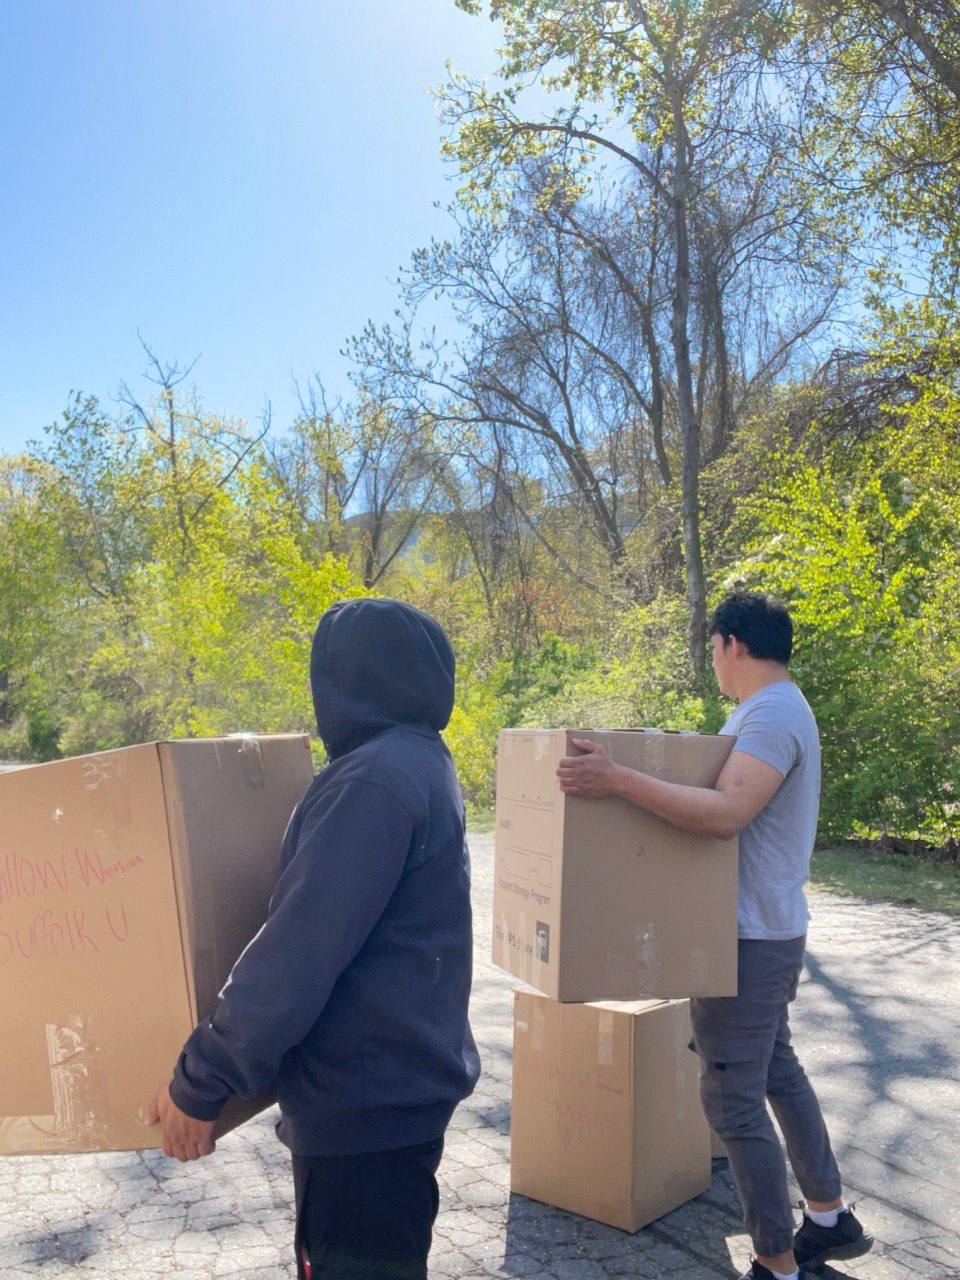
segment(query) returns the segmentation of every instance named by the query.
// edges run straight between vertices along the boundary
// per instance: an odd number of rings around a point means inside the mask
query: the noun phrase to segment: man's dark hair
[[[793,624],[784,603],[764,595],[737,591],[725,599],[715,610],[711,619],[709,635],[721,635],[725,648],[731,636],[735,637],[745,645],[753,658],[769,660],[786,665],[791,658],[793,641]]]

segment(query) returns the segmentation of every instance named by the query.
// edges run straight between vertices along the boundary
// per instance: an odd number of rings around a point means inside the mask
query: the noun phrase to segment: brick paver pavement
[[[885,1280],[960,1278],[960,922],[894,905],[870,906],[815,894],[808,972],[795,1013],[796,1039],[822,1095],[850,1191],[881,1242],[875,1255],[834,1274]],[[283,1280],[293,1277],[291,1191],[288,1162],[267,1115],[222,1141],[215,1157],[183,1167],[155,1152],[0,1159],[0,1274],[7,1280],[147,1280],[152,1277],[204,1280],[231,1276]],[[430,1273],[436,1277],[528,1277],[532,1280],[590,1280],[610,1276],[696,1280],[735,1276],[749,1255],[726,1162],[715,1162],[711,1191],[634,1236],[508,1194],[512,982],[488,963],[492,838],[473,838],[478,951],[473,1016],[485,1071],[475,1095],[456,1113],[441,1171],[442,1203]]]

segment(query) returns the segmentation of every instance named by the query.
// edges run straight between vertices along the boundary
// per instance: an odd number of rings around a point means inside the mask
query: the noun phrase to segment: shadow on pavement
[[[559,1258],[566,1263],[571,1276],[582,1268],[584,1274],[596,1275],[596,1270],[586,1270],[589,1263],[606,1274],[657,1280],[676,1271],[688,1275],[693,1264],[700,1267],[703,1275],[732,1280],[740,1274],[728,1259],[727,1226],[719,1216],[711,1214],[706,1221],[698,1215],[694,1232],[689,1210],[696,1212],[697,1201],[633,1234],[512,1194],[509,1201],[504,1255],[500,1270],[509,1275],[528,1276],[539,1270],[551,1270]]]
[[[22,1250],[30,1264],[38,1264],[51,1260],[70,1265],[76,1265],[84,1262],[98,1252],[101,1233],[97,1219],[87,1219],[81,1226],[43,1233],[25,1233],[18,1237],[14,1237],[12,1242],[18,1251]],[[0,1264],[0,1273],[4,1268]]]
[[[895,1010],[894,1015],[876,1013],[871,1008],[872,999],[845,984],[821,965],[815,952],[807,948],[805,966],[812,982],[827,992],[838,1005],[836,1016],[838,1023],[852,1020],[861,1054],[855,1066],[863,1075],[866,1087],[857,1089],[861,1105],[849,1108],[853,1127],[858,1113],[865,1116],[882,1102],[891,1102],[905,1114],[899,1133],[888,1136],[885,1155],[896,1155],[913,1137],[917,1124],[925,1119],[924,1113],[906,1099],[902,1089],[895,1088],[899,1082],[949,1078],[956,1070],[955,1056],[946,1043],[916,1032],[911,1001],[905,997],[886,996],[884,1003]],[[830,1034],[832,1018],[822,1020],[815,1033],[818,1037]],[[811,1030],[807,1029],[796,1048],[802,1061],[804,1042],[811,1040]],[[837,1033],[850,1030],[837,1025]]]

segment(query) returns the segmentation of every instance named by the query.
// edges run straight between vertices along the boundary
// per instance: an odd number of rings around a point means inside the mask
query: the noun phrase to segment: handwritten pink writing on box
[[[146,864],[145,859],[140,853],[105,863],[99,852],[73,848],[71,856],[64,852],[45,858],[34,858],[7,852],[0,860],[0,904],[39,897],[47,893],[65,893],[78,888],[97,888]]]
[[[95,883],[102,885],[114,878],[145,864],[145,859],[139,854],[117,860],[106,865],[98,852],[91,853],[74,849],[74,855],[79,872],[85,886],[89,887]]]
[[[579,1089],[608,1093],[618,1096],[624,1096],[625,1090],[611,1083],[593,1068],[585,1067],[572,1067],[563,1063],[547,1060],[540,1069],[540,1073],[550,1080]],[[538,1063],[531,1067],[536,1072]]]
[[[38,956],[70,958],[82,953],[100,955],[108,946],[124,944],[129,939],[130,927],[126,906],[122,903],[115,907],[104,906],[90,915],[83,909],[43,909],[24,925],[8,927],[0,915],[0,967],[12,962],[27,962]]]

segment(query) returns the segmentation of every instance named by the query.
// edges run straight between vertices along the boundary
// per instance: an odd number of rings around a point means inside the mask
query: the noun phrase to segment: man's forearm
[[[672,783],[630,769],[624,766],[618,766],[615,775],[615,793],[641,808],[688,832],[721,839],[733,839],[739,832],[724,793],[712,789]]]

